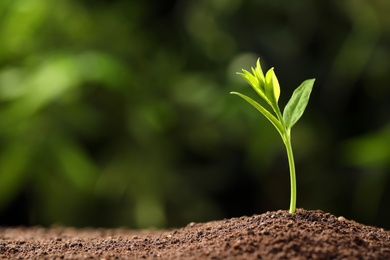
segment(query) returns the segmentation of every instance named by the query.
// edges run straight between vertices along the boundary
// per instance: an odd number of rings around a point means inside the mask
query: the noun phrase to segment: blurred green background
[[[292,132],[293,144],[296,159],[298,190],[298,207],[321,210],[354,219],[365,224],[390,228],[390,4],[387,0],[308,1],[215,0],[159,1],[99,1],[1,0],[0,5],[0,225],[60,225],[110,227],[125,226],[134,228],[183,226],[192,221],[198,222],[247,215],[288,208],[290,194],[288,165],[283,144],[276,131],[266,119],[238,97],[229,95],[229,91],[239,91],[255,97],[249,86],[235,73],[243,68],[249,69],[260,56],[264,70],[274,67],[282,88],[280,106],[284,107],[295,88],[305,79],[317,78],[307,110]]]

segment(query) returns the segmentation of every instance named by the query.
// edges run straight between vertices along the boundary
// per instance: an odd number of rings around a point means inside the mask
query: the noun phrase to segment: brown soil
[[[320,211],[308,211],[299,208],[293,216],[286,211],[268,212],[264,214],[204,223],[191,223],[183,228],[166,231],[134,231],[123,229],[78,229],[58,227],[47,229],[38,227],[28,228],[0,228],[0,259],[138,259],[142,258],[155,259],[390,259],[390,231],[365,225]]]

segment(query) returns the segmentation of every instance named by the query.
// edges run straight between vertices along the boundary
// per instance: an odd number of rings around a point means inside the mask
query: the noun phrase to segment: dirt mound
[[[285,211],[269,212],[259,215],[221,220],[204,223],[190,223],[184,228],[162,231],[135,231],[123,229],[80,229],[57,227],[47,229],[38,227],[26,228],[0,228],[0,259],[138,259],[142,258],[155,259],[390,259],[390,231],[365,225],[320,211],[308,211],[299,208],[294,216]]]

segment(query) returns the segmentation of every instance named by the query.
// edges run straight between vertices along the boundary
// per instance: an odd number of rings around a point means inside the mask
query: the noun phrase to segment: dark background
[[[57,1],[5,0],[0,2],[0,225],[54,225],[145,228],[182,226],[188,223],[256,214],[279,209],[288,209],[290,192],[288,164],[283,144],[273,126],[260,114],[238,97],[229,95],[229,91],[239,91],[255,97],[253,90],[235,72],[250,68],[260,56],[264,71],[274,66],[281,85],[280,107],[284,107],[295,88],[305,79],[317,78],[307,110],[292,132],[297,171],[298,195],[296,206],[307,209],[319,209],[367,224],[390,228],[390,15],[390,2],[378,0],[318,1],[301,0],[293,1],[196,0],[178,1]]]

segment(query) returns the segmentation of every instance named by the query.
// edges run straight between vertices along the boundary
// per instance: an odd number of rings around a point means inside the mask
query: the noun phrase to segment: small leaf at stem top
[[[300,118],[302,115],[308,103],[313,86],[315,79],[310,79],[304,81],[294,92],[292,96],[286,106],[283,113],[283,119],[286,127],[291,129]]]
[[[253,75],[249,72],[245,70],[242,70],[242,72],[237,73],[242,76],[249,84],[250,85],[255,88],[258,88],[259,86],[259,80]]]
[[[253,72],[254,72],[254,75],[259,79],[260,85],[260,87],[264,93],[265,90],[264,87],[265,78],[261,67],[260,60],[261,59],[258,59],[256,65],[256,67]]]
[[[237,73],[241,76],[246,80],[249,84],[259,95],[259,96],[267,102],[270,103],[269,99],[267,97],[265,92],[264,91],[264,85],[265,85],[263,72],[261,70],[260,64],[258,60],[258,65],[256,68],[252,68],[252,74],[248,71],[243,69],[241,73]]]
[[[276,106],[280,95],[280,88],[279,83],[274,71],[274,68],[272,68],[266,73],[265,80],[265,93],[269,100]]]

